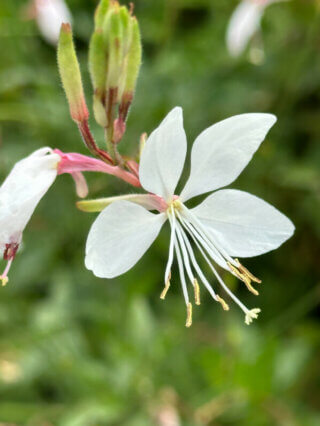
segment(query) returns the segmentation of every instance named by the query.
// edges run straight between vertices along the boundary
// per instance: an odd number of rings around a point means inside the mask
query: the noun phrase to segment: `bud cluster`
[[[96,121],[106,130],[106,137],[109,148],[119,143],[125,131],[125,123],[132,100],[141,63],[141,43],[139,25],[131,10],[124,6],[120,6],[117,0],[101,0],[95,14],[95,29],[91,39],[89,51],[89,65],[94,91],[94,113]]]
[[[77,124],[83,140],[88,148],[93,154],[109,164],[118,165],[122,168],[127,168],[131,171],[129,161],[124,161],[118,152],[117,145],[121,140],[126,129],[126,121],[129,109],[131,105],[141,63],[141,55],[142,51],[139,25],[133,14],[133,7],[129,9],[115,0],[100,0],[95,15],[95,26],[89,48],[89,67],[94,90],[93,101],[94,116],[98,124],[104,128],[108,153],[98,147],[89,128],[89,113],[86,105],[79,64],[77,58],[72,36],[71,24],[62,24],[58,46],[58,62],[61,79],[69,104],[71,117]]]

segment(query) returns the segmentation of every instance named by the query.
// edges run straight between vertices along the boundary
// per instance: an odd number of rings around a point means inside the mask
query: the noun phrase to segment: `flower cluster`
[[[65,153],[58,149],[41,148],[16,164],[0,188],[0,253],[7,264],[0,278],[4,286],[8,281],[8,272],[20,246],[24,230],[37,205],[59,175],[67,173],[73,177],[79,198],[88,196],[88,188],[82,172],[92,171],[113,175],[137,188],[143,187],[145,192],[77,202],[78,208],[88,212],[100,212],[89,231],[85,254],[85,266],[98,277],[110,279],[121,275],[134,266],[154,242],[165,222],[168,222],[171,230],[167,262],[164,273],[164,286],[160,297],[164,299],[169,289],[172,277],[173,264],[176,259],[187,312],[186,327],[191,326],[193,304],[189,294],[191,289],[195,304],[200,305],[200,286],[204,286],[225,311],[230,309],[217,286],[244,311],[246,325],[258,316],[259,308],[248,309],[226,285],[220,270],[227,271],[242,282],[253,295],[259,295],[254,285],[262,283],[237,259],[259,255],[277,248],[293,234],[294,227],[291,221],[268,203],[251,194],[236,189],[223,189],[234,181],[247,165],[277,119],[272,114],[256,113],[237,115],[210,126],[197,137],[192,147],[190,176],[179,195],[176,189],[183,172],[187,151],[187,140],[183,125],[183,116],[181,107],[174,108],[148,138],[143,134],[140,143],[140,164],[134,159],[120,156],[117,147],[126,129],[125,123],[132,100],[141,62],[141,50],[139,28],[132,11],[120,6],[116,0],[101,0],[95,16],[95,29],[91,40],[89,65],[94,89],[94,112],[97,123],[105,129],[106,149],[101,149],[94,139],[88,124],[89,114],[84,95],[80,70],[72,38],[71,25],[62,23],[58,46],[58,61],[61,78],[69,105],[71,117],[77,125],[85,144],[93,156],[88,156],[78,153]],[[210,193],[198,206],[190,208],[188,200]],[[256,7],[265,8],[267,1],[256,1]],[[200,266],[199,257],[208,265],[207,270]],[[41,8],[44,0],[37,0],[36,5]],[[218,285],[212,285],[212,277]]]

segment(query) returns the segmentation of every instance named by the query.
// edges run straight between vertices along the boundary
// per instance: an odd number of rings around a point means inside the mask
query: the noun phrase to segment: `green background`
[[[320,273],[320,206],[320,1],[298,0],[273,5],[267,9],[262,26],[265,59],[260,65],[252,64],[249,50],[237,60],[229,57],[225,44],[226,25],[238,1],[221,0],[137,0],[135,12],[140,22],[144,45],[143,65],[121,152],[127,155],[134,155],[140,133],[151,131],[172,107],[182,105],[189,144],[205,128],[219,120],[235,114],[253,111],[273,112],[279,119],[253,160],[233,186],[251,192],[273,204],[291,218],[297,229],[293,238],[276,251],[244,262],[263,282],[257,299],[229,275],[223,278],[246,305],[263,309],[259,319],[248,328],[239,309],[233,303],[227,314],[202,290],[202,306],[194,310],[194,323],[191,329],[184,328],[185,310],[177,270],[173,269],[173,282],[165,303],[159,299],[168,248],[169,229],[165,227],[156,243],[131,271],[113,280],[99,280],[85,269],[83,260],[86,235],[96,215],[79,212],[75,207],[76,197],[71,176],[61,176],[41,202],[24,234],[24,246],[14,262],[7,287],[0,290],[0,424],[43,426],[117,425],[140,426],[248,425],[315,426],[320,424],[319,325]],[[34,22],[21,19],[24,1],[0,0],[0,173],[2,181],[17,160],[44,145],[67,151],[86,153],[75,125],[71,120],[57,71],[55,49],[43,41]],[[74,31],[88,102],[92,95],[87,65],[88,42],[93,26],[94,0],[68,0],[74,19]],[[111,176],[92,174],[88,177],[91,197],[132,193],[131,187]],[[103,134],[91,118],[91,123],[96,139],[102,143]],[[261,46],[262,39],[258,36],[251,46]]]

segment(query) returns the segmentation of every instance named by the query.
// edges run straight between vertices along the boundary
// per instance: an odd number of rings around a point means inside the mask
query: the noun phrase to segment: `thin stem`
[[[109,164],[114,164],[114,162],[110,155],[106,152],[102,150],[98,147],[90,130],[89,125],[87,120],[86,120],[79,123],[78,122],[78,127],[83,140],[85,144],[91,153],[96,156],[100,158],[105,162]]]

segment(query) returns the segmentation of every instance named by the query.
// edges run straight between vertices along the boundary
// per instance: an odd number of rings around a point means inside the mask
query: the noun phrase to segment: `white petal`
[[[153,131],[147,141],[143,150],[141,158],[139,173],[141,183],[144,189],[159,196],[163,197],[166,201],[170,201],[182,172],[186,156],[187,144],[185,132],[183,126],[183,116],[181,107],[176,107],[167,115],[158,128]]]
[[[166,218],[166,214],[152,214],[142,207],[136,204],[126,201],[116,201],[101,212],[93,224],[91,228],[87,239],[85,264],[88,270],[92,270],[97,277],[104,278],[112,278],[122,274],[130,269],[138,261],[151,245],[156,238]]]
[[[40,31],[47,42],[51,44],[56,45],[58,41],[61,25],[63,23],[71,23],[72,19],[71,14],[64,0],[36,0],[35,5],[36,3],[37,23]]]
[[[264,4],[261,2],[249,0],[245,0],[240,2],[231,17],[228,26],[226,38],[228,50],[232,56],[239,56],[245,49],[250,39],[259,28],[262,15],[267,4],[266,1]]]
[[[253,195],[239,190],[228,189],[218,191],[211,195],[192,211],[204,225],[213,232],[214,236],[230,256],[241,257],[252,257],[276,249],[289,238],[292,236],[295,228],[292,222],[284,215],[275,208],[263,200]]]
[[[195,141],[192,149],[191,158],[191,172],[186,185],[181,194],[181,199],[185,201],[193,197],[228,185],[236,179],[249,162],[270,129],[276,121],[276,117],[271,114],[253,113],[234,116],[222,121],[208,128],[199,135]]]
[[[54,181],[57,175],[57,165],[60,160],[60,156],[52,152],[51,148],[42,148],[24,159],[15,164],[12,170],[2,185],[0,189],[0,243],[6,244],[16,238],[19,239],[24,229],[40,200],[47,191]]]

